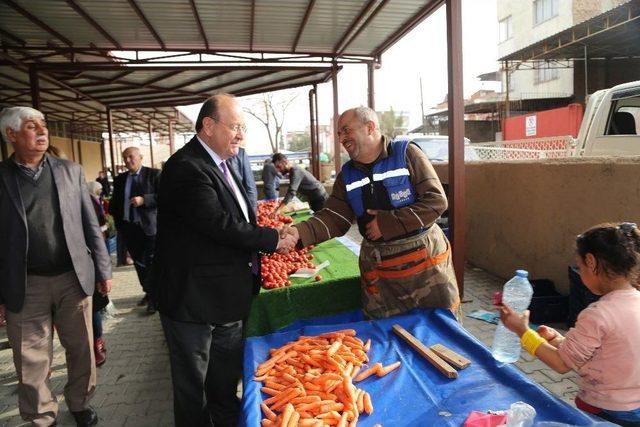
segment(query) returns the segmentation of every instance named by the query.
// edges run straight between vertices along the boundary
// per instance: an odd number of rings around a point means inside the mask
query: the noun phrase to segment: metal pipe
[[[318,147],[320,150],[320,144],[319,125],[319,121],[318,100],[318,88],[317,83],[313,85],[315,95],[314,100],[315,121],[316,125],[315,131],[316,133],[316,140],[318,143]]]
[[[319,170],[319,166],[317,162],[319,160],[319,156],[317,144],[315,126],[316,128],[314,105],[314,89],[310,89],[308,94],[309,108],[309,115],[310,125],[309,129],[311,144],[311,165],[312,173],[318,180],[320,177]]]
[[[168,122],[168,128],[170,147],[170,155],[173,155],[175,152],[175,144],[173,130],[173,120],[169,119]]]
[[[373,62],[367,63],[368,77],[368,104],[369,108],[375,110],[375,85],[374,76],[375,66]]]
[[[465,208],[464,204],[465,186],[464,153],[464,106],[463,83],[462,36],[461,0],[446,0],[447,44],[448,84],[448,107],[449,159],[449,229],[452,249],[453,253],[452,257],[461,300],[464,294],[465,230],[464,218]]]
[[[155,165],[154,159],[153,144],[153,137],[152,133],[153,129],[152,126],[151,121],[148,121],[148,125],[149,143],[150,157],[151,165],[152,169]]]
[[[337,176],[341,169],[341,165],[340,150],[341,147],[338,135],[338,125],[339,111],[338,98],[337,65],[335,62],[332,69],[332,78],[333,100],[333,125],[334,159],[334,163],[336,175]]]
[[[585,86],[584,93],[584,104],[586,105],[588,94],[588,48],[586,44],[584,46],[584,72],[585,76],[584,77],[585,81],[584,82]]]
[[[109,145],[111,164],[112,178],[116,178],[116,167],[114,151],[113,130],[113,119],[112,110],[109,108],[107,108],[107,123],[108,131]]]
[[[41,107],[41,103],[39,82],[38,71],[34,66],[29,66],[29,76],[31,95],[33,109],[34,108],[40,111]]]

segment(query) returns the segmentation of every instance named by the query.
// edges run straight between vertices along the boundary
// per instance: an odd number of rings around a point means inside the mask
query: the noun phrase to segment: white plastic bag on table
[[[520,401],[511,404],[510,409],[506,411],[507,419],[506,427],[528,427],[532,426],[536,415],[536,411],[532,406]]]

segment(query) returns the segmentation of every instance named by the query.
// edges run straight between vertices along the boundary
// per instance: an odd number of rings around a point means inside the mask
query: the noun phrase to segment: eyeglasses
[[[210,118],[218,123],[222,124],[237,134],[238,133],[243,132],[241,133],[246,133],[247,131],[247,126],[243,124],[239,124],[231,125],[225,123],[214,117],[210,117]]]

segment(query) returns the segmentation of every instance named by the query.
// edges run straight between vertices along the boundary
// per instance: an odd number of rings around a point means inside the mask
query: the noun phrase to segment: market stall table
[[[313,263],[317,265],[327,260],[331,263],[319,273],[323,279],[317,282],[312,278],[291,278],[292,286],[269,290],[261,289],[259,294],[254,299],[249,317],[245,329],[247,336],[265,335],[283,327],[296,320],[344,312],[361,308],[360,293],[360,279],[357,255],[341,241],[334,239],[316,246],[312,252],[314,256]],[[309,213],[301,215],[293,215],[294,221],[298,222],[310,217]]]
[[[512,366],[495,361],[486,347],[459,325],[449,311],[441,309],[415,310],[405,315],[373,321],[357,320],[362,318],[361,313],[353,313],[305,322],[301,322],[285,331],[247,339],[244,362],[244,388],[242,426],[259,426],[262,418],[260,403],[267,397],[260,392],[261,383],[253,380],[256,367],[268,358],[269,349],[279,347],[303,335],[310,336],[339,329],[351,328],[356,330],[358,337],[364,340],[371,338],[370,363],[382,362],[385,366],[398,360],[402,362],[401,368],[382,378],[372,376],[356,385],[371,394],[375,412],[360,417],[357,425],[365,427],[380,424],[387,427],[418,426],[461,426],[471,411],[503,410],[509,408],[512,403],[523,400],[537,410],[536,422],[549,421],[580,426],[589,426],[595,423],[591,417],[560,400]],[[459,371],[457,379],[448,379],[391,332],[393,324],[399,324],[428,346],[440,343],[469,359],[472,363],[468,368]],[[335,324],[313,324],[333,321]]]

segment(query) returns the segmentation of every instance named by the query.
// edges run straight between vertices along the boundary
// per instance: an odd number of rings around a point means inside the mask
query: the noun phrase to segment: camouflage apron
[[[361,292],[363,309],[370,318],[382,318],[402,313],[417,307],[430,308],[450,308],[457,318],[460,300],[452,262],[449,242],[440,227],[435,224],[426,231],[418,235],[389,242],[371,242],[363,239],[359,260],[361,276]]]

